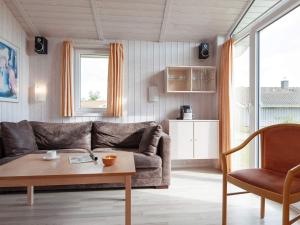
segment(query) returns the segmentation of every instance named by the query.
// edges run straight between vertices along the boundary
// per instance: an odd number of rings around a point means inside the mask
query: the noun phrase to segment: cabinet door
[[[169,132],[171,139],[171,158],[174,159],[192,159],[193,157],[193,122],[189,122],[181,121],[178,122],[174,121],[170,121],[169,126]]]
[[[219,137],[218,139],[219,134],[218,129],[219,131],[218,123],[219,125],[218,121],[203,121],[199,122],[195,122],[194,125],[194,152],[195,158],[200,159],[217,159],[219,154],[218,152],[219,146]]]

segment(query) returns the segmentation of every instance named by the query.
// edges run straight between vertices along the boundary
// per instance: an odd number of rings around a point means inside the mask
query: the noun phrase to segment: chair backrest
[[[284,173],[289,172],[287,171],[300,163],[300,125],[296,124],[281,124],[279,125],[272,126],[265,128],[261,134],[262,160],[262,168],[268,169]]]

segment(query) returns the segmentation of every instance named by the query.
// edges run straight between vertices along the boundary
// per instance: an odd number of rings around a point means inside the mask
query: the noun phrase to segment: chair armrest
[[[289,170],[285,178],[283,190],[283,197],[284,195],[287,199],[287,197],[290,193],[290,188],[295,176],[299,174],[300,174],[300,164],[298,164],[298,165]]]
[[[170,147],[171,139],[169,135],[165,133],[162,133],[162,135],[159,141],[158,149],[157,154],[158,155],[161,157],[162,161],[162,185],[168,185],[170,184],[171,166],[171,151]]]
[[[252,134],[241,144],[236,147],[231,149],[228,151],[223,153],[223,155],[227,156],[241,150],[250,142],[259,134],[261,133],[261,130],[259,130],[257,131]]]
[[[293,174],[294,176],[300,174],[300,164],[296,166],[289,170],[289,172]]]
[[[241,144],[234,148],[233,148],[226,152],[222,153],[221,157],[223,170],[224,174],[225,175],[226,175],[228,171],[227,164],[227,156],[232,154],[241,150],[251,141],[258,135],[263,131],[261,130],[257,130],[257,131],[253,133]]]

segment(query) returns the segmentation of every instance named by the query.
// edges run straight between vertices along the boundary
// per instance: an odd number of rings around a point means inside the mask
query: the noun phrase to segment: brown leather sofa
[[[144,129],[157,124],[154,122],[126,123],[112,123],[98,121],[94,122],[74,123],[56,123],[34,122],[29,122],[33,130],[38,150],[33,152],[37,154],[46,152],[48,150],[57,150],[60,152],[86,152],[87,149],[96,152],[119,151],[129,151],[134,153],[135,164],[137,173],[133,178],[132,183],[133,187],[154,187],[167,188],[170,184],[170,139],[168,135],[163,132],[160,138],[156,155],[150,156],[144,154],[139,151],[139,146],[143,133]],[[81,188],[117,187],[121,185],[88,185],[86,186],[78,186],[62,187],[65,189]],[[20,157],[21,156],[6,156],[0,148],[0,165]]]

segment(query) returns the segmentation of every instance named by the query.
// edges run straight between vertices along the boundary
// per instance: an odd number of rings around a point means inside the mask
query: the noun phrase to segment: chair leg
[[[227,181],[226,176],[223,176],[223,194],[222,209],[222,225],[226,225],[227,223]]]
[[[288,198],[284,198],[283,200],[282,211],[282,225],[287,225],[291,224],[289,222],[289,202]]]
[[[262,220],[265,216],[265,198],[261,197],[260,208],[260,217]]]

